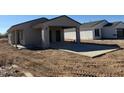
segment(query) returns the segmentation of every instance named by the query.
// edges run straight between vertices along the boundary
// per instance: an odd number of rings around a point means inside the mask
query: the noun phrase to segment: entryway
[[[52,26],[54,27],[49,27],[49,41],[50,43],[63,42],[64,40],[64,31],[62,31],[62,27],[56,27]]]
[[[56,42],[60,42],[61,40],[61,33],[58,29],[56,32]]]

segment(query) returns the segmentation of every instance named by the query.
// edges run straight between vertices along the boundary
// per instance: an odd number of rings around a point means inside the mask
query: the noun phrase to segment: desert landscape
[[[55,49],[37,50],[22,49],[22,50],[17,49],[9,45],[7,39],[0,39],[0,76],[3,77],[23,77],[27,76],[42,77],[66,77],[66,76],[70,77],[74,76],[75,77],[115,77],[120,76],[118,77],[124,76],[124,41],[122,40],[96,40],[86,41],[82,41],[82,43],[88,43],[107,44],[109,45],[114,44],[120,46],[120,49],[116,51],[108,53],[98,57],[92,58],[76,54],[70,53]]]

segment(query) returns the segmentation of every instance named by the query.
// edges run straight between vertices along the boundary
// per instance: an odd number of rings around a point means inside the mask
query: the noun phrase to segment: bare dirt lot
[[[1,39],[0,42],[0,76],[27,76],[23,73],[27,72],[33,75],[34,76],[88,76],[92,77],[105,76],[124,76],[124,40],[102,40],[88,41],[84,41],[82,42],[89,43],[107,44],[112,45],[110,44],[115,44],[121,47],[121,49],[117,51],[112,52],[101,56],[100,57],[92,58],[87,57],[75,54],[69,53],[54,49],[40,50],[26,50],[28,49],[19,50],[14,48],[8,44],[6,39]]]

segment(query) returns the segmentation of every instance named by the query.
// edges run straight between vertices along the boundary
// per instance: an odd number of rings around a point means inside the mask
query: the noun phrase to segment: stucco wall
[[[8,33],[8,43],[10,44],[14,44],[15,42],[15,32],[14,31],[10,33]]]
[[[25,45],[31,47],[41,47],[42,43],[41,32],[41,30],[31,29],[25,29],[24,32],[24,37]]]
[[[104,27],[102,30],[102,38],[117,38],[117,32],[115,28],[109,27]]]
[[[11,44],[12,44],[13,40],[12,42],[12,33],[8,33],[8,43]]]

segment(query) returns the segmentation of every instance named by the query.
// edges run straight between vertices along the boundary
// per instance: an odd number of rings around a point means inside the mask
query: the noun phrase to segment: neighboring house
[[[80,33],[79,29],[80,27],[80,23],[74,20],[67,16],[61,16],[51,19],[41,18],[34,20],[26,22],[12,26],[8,31],[8,40],[10,44],[15,45],[17,46],[18,44],[21,45],[28,47],[39,47],[46,48],[51,47],[49,46],[53,43],[59,42],[63,43],[64,41],[64,29],[71,28],[75,28],[76,30],[76,42],[79,43],[80,43]]]
[[[96,21],[92,22],[84,23],[81,25],[80,26],[80,36],[81,40],[90,40],[101,39],[102,37],[102,30],[105,25],[109,23],[105,20],[99,20],[101,21]],[[65,39],[70,40],[75,40],[76,36],[75,35],[75,29],[66,29],[65,32]]]
[[[101,39],[102,37],[102,29],[104,26],[105,25],[109,23],[105,20],[99,20],[101,21],[97,21],[85,23],[80,26],[80,36],[81,40],[90,40]]]
[[[124,38],[124,23],[122,22],[112,22],[114,23],[109,23],[103,27],[102,35],[104,37],[102,38],[111,39]]]

